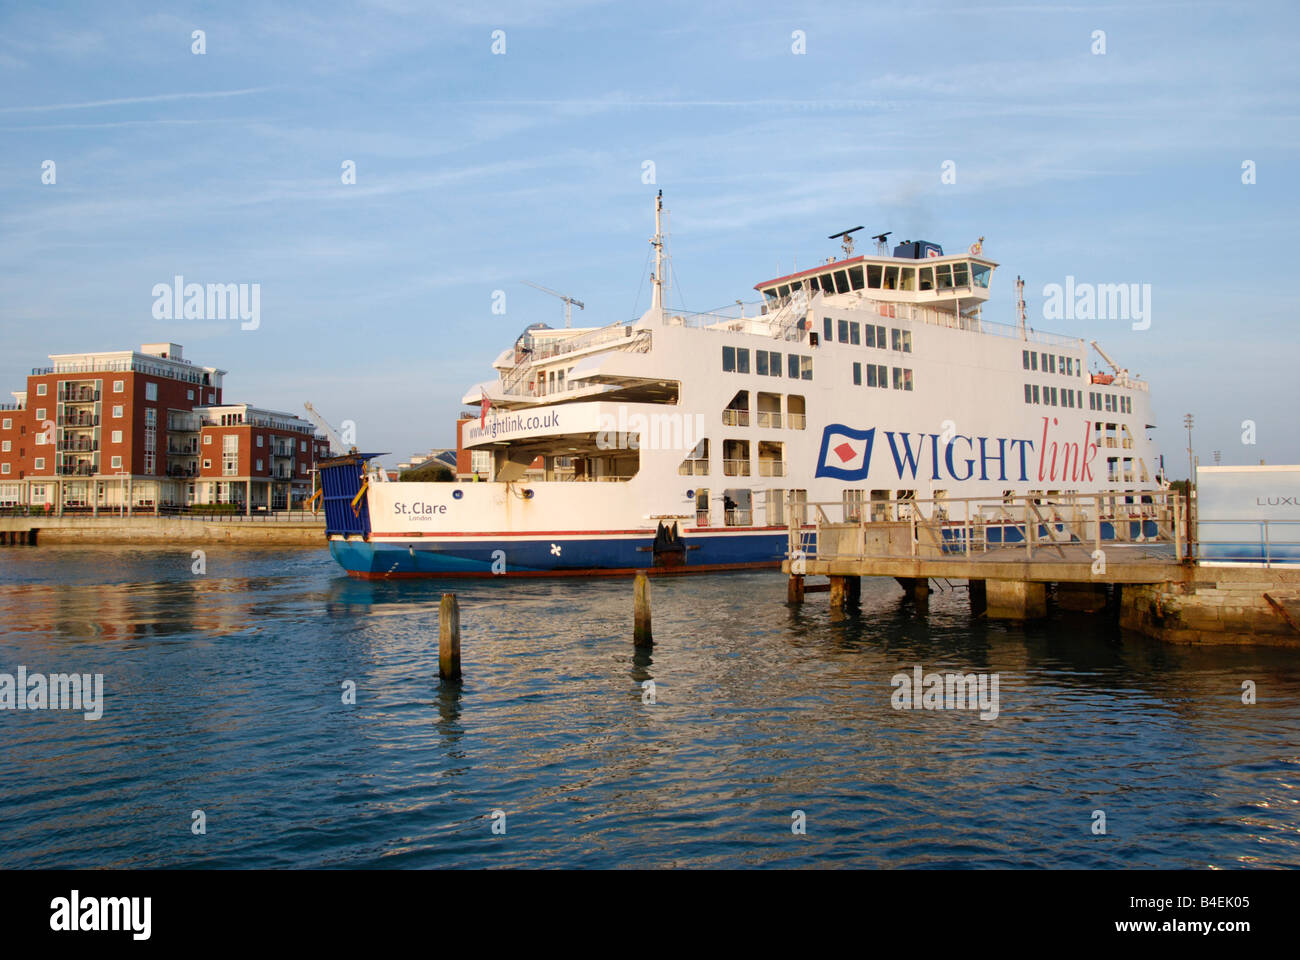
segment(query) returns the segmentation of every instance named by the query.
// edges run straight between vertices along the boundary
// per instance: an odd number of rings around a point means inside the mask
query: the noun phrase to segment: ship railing
[[[726,426],[732,426],[745,427],[749,426],[750,420],[749,411],[745,409],[731,408],[725,408],[722,412],[722,423]]]
[[[1181,562],[1188,552],[1186,497],[1167,489],[1138,489],[1094,493],[1026,494],[1004,497],[919,499],[911,498],[808,502],[815,518],[808,524],[798,510],[803,505],[786,494],[790,551],[803,550],[803,559],[937,559],[998,554],[992,559],[1030,559],[1097,564],[1170,557]],[[1103,525],[1110,527],[1110,536],[1103,538]],[[812,547],[806,542],[811,527]]]
[[[778,411],[758,411],[757,416],[757,426],[761,428],[774,428],[779,429],[782,425],[782,414]]]
[[[697,328],[715,327],[720,324],[738,324],[766,320],[761,314],[763,300],[737,303],[705,312],[677,311],[666,315],[666,322],[670,325],[676,325]],[[746,308],[753,308],[752,313],[746,314]]]
[[[724,476],[751,476],[750,462],[746,459],[723,459],[723,472]]]
[[[768,477],[782,477],[786,475],[786,465],[783,461],[775,460],[759,460],[758,465],[759,469],[758,472],[759,476]]]
[[[531,391],[516,389],[539,362],[587,348],[608,343],[617,343],[621,351],[644,353],[650,350],[652,342],[652,331],[620,323],[615,323],[588,333],[548,342],[541,342],[519,360],[511,370],[501,377],[502,393],[513,395],[540,395],[536,389]]]

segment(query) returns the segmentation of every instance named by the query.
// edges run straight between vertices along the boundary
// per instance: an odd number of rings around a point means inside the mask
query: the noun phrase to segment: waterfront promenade
[[[23,545],[74,543],[101,544],[161,544],[220,543],[280,546],[324,546],[324,514],[314,515],[300,511],[283,511],[276,513],[250,516],[238,515],[121,516],[113,515],[66,514],[62,517],[41,515],[0,517],[0,544]]]

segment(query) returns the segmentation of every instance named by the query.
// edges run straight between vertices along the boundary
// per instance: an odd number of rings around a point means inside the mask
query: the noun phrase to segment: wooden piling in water
[[[444,593],[441,598],[439,623],[440,631],[439,662],[441,678],[445,680],[458,680],[461,676],[461,664],[460,623],[458,601],[455,593]]]
[[[788,580],[787,589],[787,604],[801,604],[804,600],[805,585],[804,584],[804,577],[800,575],[791,575]]]
[[[648,577],[643,573],[638,573],[635,578],[634,585],[634,645],[640,647],[653,645],[650,594],[650,587]]]

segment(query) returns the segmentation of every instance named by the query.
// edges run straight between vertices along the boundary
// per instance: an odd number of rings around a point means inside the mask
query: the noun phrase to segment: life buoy
[[[982,245],[980,242],[976,242],[970,245],[969,250],[970,254],[978,256],[982,251]]]

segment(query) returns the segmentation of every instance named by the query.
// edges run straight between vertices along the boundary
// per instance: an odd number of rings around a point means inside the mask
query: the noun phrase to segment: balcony
[[[84,428],[96,427],[100,425],[100,419],[99,415],[78,414],[72,414],[65,412],[57,420],[59,426],[69,427]]]
[[[199,475],[198,465],[192,464],[187,467],[173,466],[168,466],[165,476],[172,478],[193,478]]]
[[[74,389],[60,392],[58,399],[65,403],[90,403],[99,402],[101,398],[99,390],[87,389]]]
[[[99,441],[94,439],[84,438],[79,438],[75,440],[65,440],[63,444],[57,448],[60,452],[94,452],[99,450]]]
[[[169,443],[166,451],[168,456],[188,455],[193,456],[197,455],[199,451],[199,446],[197,442],[187,443]]]
[[[63,476],[76,476],[87,477],[94,476],[95,473],[93,465],[88,463],[79,463],[77,464],[62,464],[58,469],[58,475]]]

